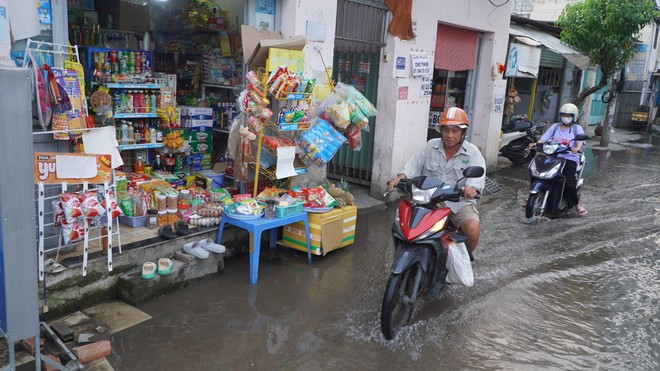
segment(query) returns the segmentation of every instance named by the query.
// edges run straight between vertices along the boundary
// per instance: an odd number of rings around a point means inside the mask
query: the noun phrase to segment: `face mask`
[[[567,125],[571,123],[572,123],[573,119],[570,117],[562,117],[561,119],[563,123]]]

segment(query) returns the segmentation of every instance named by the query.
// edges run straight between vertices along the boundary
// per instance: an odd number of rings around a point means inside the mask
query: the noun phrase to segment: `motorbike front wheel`
[[[415,278],[420,268],[418,264],[414,264],[400,274],[392,274],[389,279],[383,299],[381,315],[381,327],[384,337],[388,340],[394,339],[399,329],[407,325],[412,315],[414,307],[414,302],[408,302],[413,295]]]
[[[541,191],[537,193],[530,195],[527,202],[525,216],[528,219],[532,219],[538,217],[542,215],[544,211],[542,208],[545,197],[546,191]]]

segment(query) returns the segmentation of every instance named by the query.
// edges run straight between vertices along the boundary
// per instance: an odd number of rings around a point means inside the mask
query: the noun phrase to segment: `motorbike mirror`
[[[575,140],[578,141],[583,141],[588,139],[588,136],[585,134],[578,134],[577,136],[576,134]]]
[[[537,140],[536,136],[532,128],[527,128],[526,131],[527,135],[533,139],[534,141],[538,141]]]
[[[482,167],[478,166],[469,166],[463,170],[463,176],[466,178],[478,178],[484,175],[485,171],[486,170]]]

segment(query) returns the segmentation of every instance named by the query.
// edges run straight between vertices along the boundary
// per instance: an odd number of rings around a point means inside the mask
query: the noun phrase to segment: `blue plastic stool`
[[[302,221],[305,226],[308,260],[311,265],[311,251],[308,215],[306,211],[295,215],[279,218],[269,219],[261,218],[250,220],[243,220],[230,217],[225,214],[222,215],[218,231],[217,239],[217,243],[221,245],[224,225],[229,224],[245,229],[249,232],[250,240],[249,259],[250,257],[250,284],[256,284],[258,279],[258,273],[260,249],[261,235],[264,230],[270,230],[270,247],[271,251],[276,248],[277,228],[278,227]]]

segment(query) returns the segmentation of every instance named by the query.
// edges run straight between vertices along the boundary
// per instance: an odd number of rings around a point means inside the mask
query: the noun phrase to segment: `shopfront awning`
[[[510,25],[510,34],[514,36],[524,37],[532,39],[540,43],[552,51],[561,55],[579,68],[583,70],[589,66],[590,62],[589,57],[570,47],[563,43],[557,38],[553,36],[536,29],[523,27],[516,25]]]

